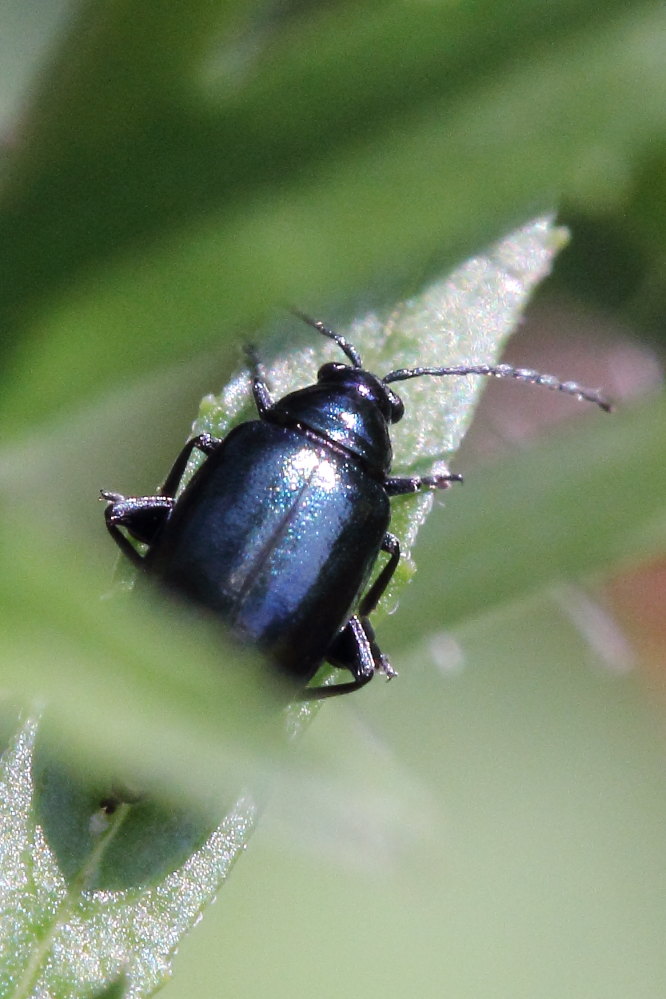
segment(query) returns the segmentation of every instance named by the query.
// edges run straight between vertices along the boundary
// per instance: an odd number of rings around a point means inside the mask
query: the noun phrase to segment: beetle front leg
[[[415,493],[423,489],[447,489],[451,483],[464,481],[462,475],[454,473],[445,473],[420,476],[404,477],[390,477],[385,480],[384,486],[388,495],[393,496]]]
[[[252,390],[255,403],[260,417],[264,417],[269,410],[273,407],[274,403],[270,393],[256,348],[252,345],[246,345],[245,352],[250,367],[252,382]]]

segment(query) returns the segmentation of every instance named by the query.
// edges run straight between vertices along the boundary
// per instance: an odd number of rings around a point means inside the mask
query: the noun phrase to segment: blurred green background
[[[108,590],[114,561],[95,497],[101,485],[139,493],[152,489],[187,434],[202,392],[217,390],[238,360],[238,344],[273,322],[283,303],[293,303],[338,325],[371,305],[391,303],[540,212],[554,209],[573,236],[509,352],[512,360],[604,386],[621,404],[607,421],[582,412],[567,428],[552,425],[576,406],[497,384],[454,466],[467,474],[464,491],[434,513],[414,554],[421,571],[381,630],[382,644],[400,667],[400,679],[322,710],[298,747],[298,780],[276,775],[274,793],[251,845],[217,902],[180,951],[165,996],[343,995],[651,999],[666,991],[663,739],[665,403],[661,389],[666,295],[666,14],[661,3],[512,2],[193,2],[187,5],[101,0],[81,4],[6,0],[0,37],[0,109],[3,143],[0,207],[1,489],[0,595],[7,677],[21,673],[32,696],[49,665],[77,663],[81,686],[54,695],[71,730],[72,755],[104,750],[105,681],[117,655],[150,697],[159,678],[155,619],[97,623],[98,595]],[[198,725],[212,731],[217,693],[202,717],[184,679],[173,680],[173,727],[185,744]],[[213,675],[214,653],[203,643],[189,646]],[[223,724],[242,730],[247,718],[226,708]],[[5,715],[21,693],[11,683]]]

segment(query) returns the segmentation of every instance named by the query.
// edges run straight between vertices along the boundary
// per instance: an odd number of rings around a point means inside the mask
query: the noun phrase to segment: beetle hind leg
[[[387,657],[382,653],[377,644],[373,628],[368,619],[353,616],[333,641],[326,656],[328,662],[337,668],[346,669],[355,677],[352,681],[333,685],[306,689],[301,696],[305,700],[326,698],[358,690],[371,680],[376,673],[381,672],[390,678],[396,674]]]

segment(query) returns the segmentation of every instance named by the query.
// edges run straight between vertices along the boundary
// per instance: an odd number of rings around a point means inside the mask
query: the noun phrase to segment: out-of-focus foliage
[[[154,608],[98,599],[110,586],[110,543],[103,536],[96,490],[152,491],[186,434],[201,394],[221,387],[243,340],[269,328],[279,355],[308,333],[274,316],[290,302],[338,326],[418,294],[435,277],[543,211],[559,207],[574,236],[550,287],[658,344],[664,335],[666,122],[663,4],[560,2],[246,2],[195,0],[190,5],[10,0],[2,16],[0,103],[5,138],[0,195],[1,502],[0,607],[3,623],[4,731],[16,731],[16,711],[37,694],[52,696],[47,742],[78,775],[71,783],[43,777],[41,827],[86,853],[74,816],[96,792],[114,740],[124,769],[140,756],[169,818],[137,818],[130,877],[139,877],[149,820],[161,826],[153,857],[181,860],[244,782],[276,782],[273,693],[251,667],[221,670],[222,646]],[[386,689],[376,683],[353,702],[372,735],[350,719],[351,705],[329,705],[280,776],[278,802],[261,832],[255,861],[241,864],[215,911],[220,925],[169,989],[203,995],[466,995],[650,997],[666,988],[663,947],[654,930],[664,923],[661,759],[649,708],[631,679],[609,676],[592,627],[587,647],[571,627],[589,598],[570,587],[571,578],[613,570],[664,550],[664,400],[651,398],[486,470],[477,469],[430,521],[416,559],[420,572],[380,636],[403,675]],[[0,968],[3,995],[26,997],[55,940],[46,919],[32,966]],[[478,314],[450,323],[451,302],[441,323],[464,352],[477,348]],[[128,932],[139,963],[150,961],[151,912]],[[53,996],[80,996],[82,984],[52,975]],[[27,911],[2,932],[6,942],[30,923]],[[342,854],[355,856],[353,876],[330,866]],[[308,837],[327,846],[314,864],[303,845]],[[242,845],[252,808],[234,826],[235,846]]]

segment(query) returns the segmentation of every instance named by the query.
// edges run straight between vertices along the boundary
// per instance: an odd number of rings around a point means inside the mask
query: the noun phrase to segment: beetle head
[[[352,367],[340,362],[329,362],[320,367],[317,376],[318,382],[330,385],[344,386],[350,390],[355,391],[362,397],[368,400],[378,407],[387,423],[393,424],[398,422],[404,416],[404,405],[400,397],[381,380],[376,376],[360,368]]]

